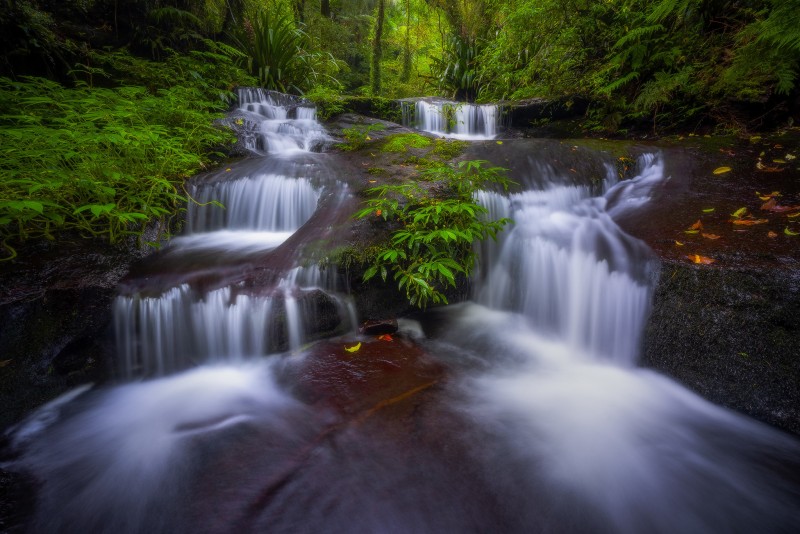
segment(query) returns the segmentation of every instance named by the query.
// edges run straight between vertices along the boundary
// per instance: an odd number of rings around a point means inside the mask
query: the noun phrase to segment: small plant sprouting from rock
[[[366,146],[367,142],[372,140],[369,134],[374,131],[379,131],[385,129],[385,125],[381,123],[374,123],[376,124],[364,125],[357,125],[343,130],[343,135],[346,142],[341,144],[337,145],[341,150],[352,151],[360,149]]]
[[[430,304],[448,303],[444,292],[448,286],[455,287],[458,274],[469,276],[474,268],[476,256],[472,246],[477,240],[493,239],[511,221],[507,219],[489,220],[487,209],[476,202],[475,192],[490,187],[502,187],[505,191],[510,183],[501,167],[486,167],[486,161],[463,161],[453,166],[443,166],[423,171],[420,178],[440,184],[444,191],[435,192],[416,181],[395,185],[384,185],[366,190],[373,197],[366,201],[366,207],[355,214],[356,218],[380,217],[387,221],[395,221],[400,228],[393,231],[389,240],[377,253],[364,274],[364,281],[369,280],[379,274],[385,282],[390,271],[400,290],[405,292],[410,303],[424,309]]]

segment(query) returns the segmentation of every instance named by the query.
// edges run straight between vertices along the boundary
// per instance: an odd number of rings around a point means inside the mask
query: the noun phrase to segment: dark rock
[[[373,335],[392,334],[398,331],[398,324],[396,318],[389,318],[391,319],[379,320],[370,320],[363,322],[360,328],[360,332],[365,335]]]
[[[147,252],[134,246],[113,247],[101,241],[82,240],[74,242],[65,239],[56,245],[29,243],[19,249],[19,258],[0,266],[0,360],[6,362],[0,369],[0,403],[3,407],[0,417],[0,429],[20,419],[31,410],[73,387],[86,382],[101,382],[109,378],[110,361],[114,352],[111,331],[111,308],[117,282],[127,271],[129,263]]]
[[[648,323],[642,364],[671,376],[712,402],[731,408],[782,429],[800,435],[800,272],[775,269],[706,269],[668,260],[664,265],[656,291],[652,315]]]

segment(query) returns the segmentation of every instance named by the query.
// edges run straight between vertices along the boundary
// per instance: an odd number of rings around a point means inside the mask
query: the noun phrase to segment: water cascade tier
[[[794,437],[707,402],[671,380],[635,365],[659,265],[646,245],[619,229],[620,218],[649,208],[668,179],[664,156],[655,149],[639,156],[633,176],[621,180],[610,155],[592,169],[533,151],[525,140],[503,142],[502,151],[525,146],[528,163],[511,169],[516,188],[507,194],[481,192],[477,198],[493,214],[515,221],[496,241],[479,245],[479,264],[469,301],[398,319],[398,333],[379,336],[355,335],[356,316],[339,271],[303,265],[287,250],[310,225],[321,232],[320,204],[344,188],[304,157],[299,136],[265,143],[282,151],[195,183],[192,193],[201,205],[191,210],[187,233],[163,255],[186,260],[184,267],[210,277],[213,271],[246,269],[243,257],[280,258],[289,266],[260,272],[260,277],[227,284],[175,283],[165,291],[123,293],[115,305],[121,375],[132,378],[112,388],[79,388],[36,411],[7,436],[14,454],[4,466],[30,474],[39,483],[30,532],[204,532],[208,533],[379,532],[397,533],[552,532],[571,534],[784,533],[800,532],[800,445]],[[273,95],[254,90],[243,100],[248,112],[272,121],[294,114]],[[198,262],[198,251],[212,250],[217,262]]]
[[[114,306],[120,375],[128,377],[166,375],[205,362],[240,361],[297,348],[311,339],[356,328],[354,307],[335,276],[327,275],[318,268],[294,266],[290,257],[287,269],[272,269],[256,287],[244,280],[219,287],[181,282],[156,294],[136,292],[119,296]],[[340,197],[346,194],[346,187],[334,177],[321,155],[309,154],[308,147],[326,135],[323,128],[315,119],[315,109],[306,102],[290,96],[258,89],[239,89],[240,107],[259,119],[265,154],[259,158],[194,180],[189,189],[187,233],[174,239],[161,255],[180,267],[197,271],[201,280],[205,273],[224,268],[230,271],[245,270],[250,259],[280,254],[279,247],[315,215],[322,197]]]
[[[449,137],[467,140],[482,140],[493,139],[497,134],[500,125],[501,111],[498,105],[490,104],[481,105],[436,99],[431,100],[402,101],[403,124],[428,132]]]

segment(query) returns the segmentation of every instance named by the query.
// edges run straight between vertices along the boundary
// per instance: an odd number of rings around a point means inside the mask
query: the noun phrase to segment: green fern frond
[[[671,16],[674,15],[680,18],[690,10],[690,4],[694,3],[698,0],[662,0],[657,4],[656,4],[646,18],[647,22],[652,23],[662,22]]]
[[[619,49],[627,45],[632,42],[637,42],[643,38],[647,38],[660,31],[664,31],[665,27],[660,24],[654,24],[652,25],[639,27],[631,29],[615,43],[612,49]]]
[[[621,77],[613,81],[600,89],[599,92],[605,94],[610,94],[634,80],[639,78],[640,74],[638,72],[632,71]]]

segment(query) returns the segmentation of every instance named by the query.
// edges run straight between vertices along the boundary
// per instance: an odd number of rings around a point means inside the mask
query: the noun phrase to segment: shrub
[[[398,227],[375,255],[363,278],[367,281],[379,274],[385,282],[390,271],[400,290],[404,291],[411,304],[424,309],[429,304],[448,303],[444,292],[448,286],[455,287],[457,275],[469,276],[474,268],[476,257],[473,247],[474,242],[495,237],[511,221],[507,219],[491,220],[486,219],[487,210],[476,202],[474,196],[477,191],[489,187],[508,188],[509,182],[500,167],[484,167],[485,161],[466,161],[454,166],[435,167],[422,172],[420,179],[437,182],[445,191],[436,194],[417,181],[394,185],[385,185],[368,189],[367,193],[373,196],[355,216],[360,219],[378,217],[395,222]]]

